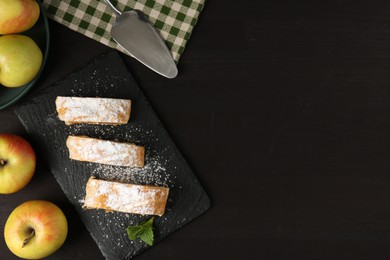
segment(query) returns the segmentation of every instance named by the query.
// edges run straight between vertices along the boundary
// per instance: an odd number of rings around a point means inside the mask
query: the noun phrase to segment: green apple
[[[7,87],[18,87],[26,84],[33,80],[39,71],[42,64],[43,57],[42,52],[35,42],[30,37],[23,35],[6,35],[0,37],[0,84]]]
[[[26,140],[19,136],[11,134],[0,134],[0,194],[6,194],[13,193],[20,190],[28,184],[34,175],[36,164],[36,156],[34,151],[30,144]]]
[[[0,0],[0,34],[14,34],[22,32],[27,30],[31,28],[37,21],[39,17],[40,13],[40,9],[38,3],[34,0]]]
[[[61,209],[53,203],[45,200],[32,200],[25,202],[14,209],[9,216],[5,224],[4,231],[4,236],[6,244],[12,253],[21,258],[28,259],[40,259],[48,256],[52,254],[62,246],[66,239],[68,231],[68,225],[66,217]]]

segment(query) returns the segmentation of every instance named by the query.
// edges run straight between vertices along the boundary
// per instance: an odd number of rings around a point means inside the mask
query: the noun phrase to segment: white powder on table
[[[169,186],[170,174],[168,173],[165,165],[168,161],[159,156],[150,157],[147,153],[144,167],[140,168],[122,167],[107,165],[100,164],[95,166],[95,168],[92,172],[92,176],[94,176],[100,179],[123,182],[128,183],[136,183],[140,184],[162,186],[166,187]]]

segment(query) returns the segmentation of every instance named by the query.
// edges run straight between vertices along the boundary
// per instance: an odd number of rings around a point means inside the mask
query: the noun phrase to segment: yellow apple
[[[30,37],[23,35],[6,35],[0,37],[0,84],[7,87],[18,87],[26,84],[33,80],[39,71],[42,64],[43,57],[42,52],[35,42]]]
[[[66,217],[60,208],[51,202],[43,200],[33,200],[25,202],[14,209],[9,216],[4,227],[4,236],[6,244],[12,253],[21,258],[28,259],[40,259],[48,256],[52,254],[62,246],[66,239],[68,231],[68,225]]]
[[[40,13],[40,9],[38,3],[34,0],[0,0],[0,34],[14,34],[22,32],[27,30],[31,28],[37,21],[39,17]]]
[[[34,151],[30,144],[26,140],[19,136],[11,134],[0,134],[0,194],[6,194],[13,193],[20,190],[28,184],[34,175],[36,164],[36,156]]]

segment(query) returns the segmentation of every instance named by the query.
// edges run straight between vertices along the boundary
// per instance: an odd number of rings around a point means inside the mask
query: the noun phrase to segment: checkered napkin
[[[120,1],[113,0],[112,3],[121,11],[126,11],[136,9],[143,11],[159,31],[172,53],[174,59],[177,63],[184,50],[187,42],[198,19],[199,14],[203,8],[205,0],[118,0]],[[111,37],[110,33],[112,25],[115,20],[115,15],[103,0],[42,0],[46,9],[48,17],[70,28],[104,44],[122,52],[128,54],[125,50],[118,45]]]

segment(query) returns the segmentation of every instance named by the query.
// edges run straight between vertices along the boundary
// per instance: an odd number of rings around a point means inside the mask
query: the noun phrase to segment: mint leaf
[[[134,240],[138,238],[139,238],[147,244],[151,246],[153,245],[154,240],[153,225],[154,217],[152,217],[148,220],[143,222],[136,226],[129,226],[127,229],[127,233],[130,240]]]
[[[140,239],[150,246],[152,246],[154,241],[154,234],[152,229],[147,229],[140,235]]]
[[[138,226],[129,226],[127,229],[127,233],[130,240],[134,240],[141,235],[144,231],[144,229],[142,227]]]

